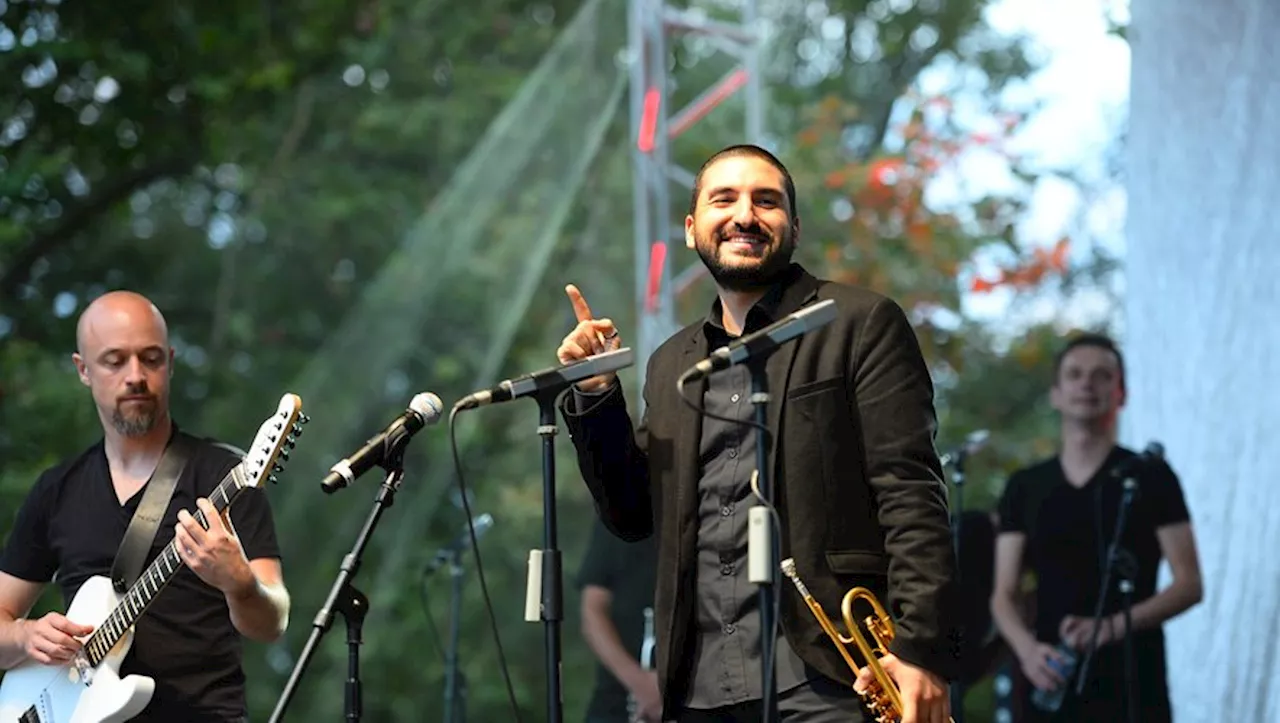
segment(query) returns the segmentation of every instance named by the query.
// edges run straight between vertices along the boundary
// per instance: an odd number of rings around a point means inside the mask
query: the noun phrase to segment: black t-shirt
[[[1079,489],[1068,483],[1057,456],[1016,473],[1010,479],[999,504],[1001,531],[1025,533],[1024,563],[1036,576],[1034,633],[1041,642],[1057,644],[1059,624],[1066,615],[1091,617],[1095,611],[1108,549],[1116,528],[1123,483],[1111,471],[1136,453],[1123,447],[1115,447],[1095,475]],[[1190,519],[1180,482],[1172,469],[1162,462],[1143,467],[1134,475],[1138,484],[1119,544],[1137,561],[1132,600],[1135,604],[1155,594],[1161,554],[1156,529]],[[1165,676],[1164,637],[1159,627],[1134,634],[1135,657],[1140,685],[1144,720],[1159,720],[1168,703]],[[1101,709],[1113,710],[1124,703],[1122,647],[1115,643],[1098,651],[1085,695],[1098,709],[1089,719],[1107,720]],[[1106,615],[1121,611],[1122,604],[1113,573],[1104,608]]]
[[[189,568],[182,567],[137,621],[132,647],[121,668],[122,676],[134,673],[155,678],[155,692],[149,705],[135,721],[183,721],[187,723],[234,720],[246,715],[240,636],[232,624],[223,594],[200,580]],[[56,580],[67,606],[85,581],[93,576],[109,576],[114,558],[146,486],[121,506],[114,490],[102,441],[78,456],[44,472],[20,508],[0,558],[0,570],[26,581],[45,582]],[[207,441],[198,441],[180,478],[146,560],[147,566],[173,539],[179,510],[195,511],[197,497],[207,497],[241,458]],[[230,517],[248,560],[279,557],[271,510],[265,493],[256,487],[244,490],[233,502]]]
[[[588,549],[577,577],[579,589],[591,584],[611,591],[610,616],[623,646],[635,659],[639,659],[644,638],[644,608],[653,606],[656,571],[656,544],[654,536],[633,543],[624,541],[612,534],[597,519],[593,527]],[[587,720],[626,720],[628,690],[602,664],[597,664],[596,685],[587,710]]]

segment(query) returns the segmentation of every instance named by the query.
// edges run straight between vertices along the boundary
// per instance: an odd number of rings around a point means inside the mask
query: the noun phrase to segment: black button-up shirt
[[[699,446],[700,478],[698,484],[697,586],[693,651],[692,677],[684,704],[686,708],[711,709],[763,698],[763,663],[760,643],[759,586],[749,581],[747,572],[748,512],[756,501],[749,485],[756,461],[756,433],[753,427],[704,416]],[[710,376],[702,402],[708,413],[744,422],[753,420],[754,410],[750,401],[750,370],[746,365],[736,365]],[[779,694],[808,681],[813,675],[779,631],[775,652],[775,682]],[[785,284],[778,284],[749,311],[743,333],[752,333],[776,321],[777,311]],[[722,305],[717,298],[703,325],[710,350],[727,344],[732,340],[722,324]],[[579,409],[585,409],[606,392],[584,393],[575,389]],[[772,394],[771,404],[781,397],[779,389]],[[789,590],[779,585],[775,594],[787,594]]]
[[[708,709],[762,698],[762,661],[760,641],[759,586],[749,581],[747,573],[748,510],[757,503],[750,486],[757,456],[757,431],[752,427],[704,416],[699,448],[700,476],[698,487],[697,584],[694,662],[686,707]],[[702,402],[707,413],[743,422],[753,421],[754,410],[750,400],[751,379],[748,365],[736,365],[710,376]],[[775,654],[777,691],[787,691],[809,679],[804,664],[779,632]],[[749,311],[743,333],[752,333],[774,322],[782,288],[780,284]],[[722,308],[717,299],[703,325],[710,350],[728,344],[732,340],[721,322]],[[776,594],[787,594],[780,585]]]

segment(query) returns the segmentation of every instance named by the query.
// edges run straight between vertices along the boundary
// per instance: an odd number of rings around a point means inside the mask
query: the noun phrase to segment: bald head
[[[102,421],[127,438],[148,435],[159,422],[168,419],[169,380],[173,356],[169,343],[166,323],[160,311],[145,296],[129,291],[113,291],[93,300],[80,316],[77,326],[77,353],[72,357],[82,382],[90,387]]]
[[[143,295],[130,291],[113,291],[102,295],[92,301],[78,319],[76,338],[78,350],[82,356],[86,354],[86,343],[121,327],[136,328],[148,328],[157,333],[164,348],[168,347],[167,325],[159,309]]]

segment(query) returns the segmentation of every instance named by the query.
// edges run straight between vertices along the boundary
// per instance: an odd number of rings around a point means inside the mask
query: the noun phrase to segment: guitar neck
[[[85,648],[90,664],[96,666],[112,650],[126,632],[130,630],[155,597],[184,565],[179,556],[175,540],[170,542],[148,567],[139,575],[138,579],[125,594],[117,606],[86,642]],[[231,470],[208,497],[219,514],[224,513],[245,487],[243,463]],[[196,509],[192,515],[201,526],[208,529],[209,523],[202,510]]]

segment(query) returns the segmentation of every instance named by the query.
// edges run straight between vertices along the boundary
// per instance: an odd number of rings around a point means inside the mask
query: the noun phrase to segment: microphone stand
[[[269,723],[278,723],[283,716],[323,636],[331,627],[335,611],[342,616],[346,626],[348,653],[348,671],[344,689],[344,720],[350,723],[360,721],[362,714],[362,693],[359,672],[359,651],[362,640],[362,626],[369,604],[367,597],[351,583],[361,564],[364,551],[385,509],[394,504],[394,497],[403,479],[403,464],[404,448],[408,438],[403,436],[389,445],[382,466],[388,471],[375,498],[372,510],[360,532],[351,551],[343,558],[339,572],[324,604],[314,619],[310,636],[298,660],[270,718]]]
[[[451,585],[451,601],[450,605],[451,617],[449,641],[446,657],[443,723],[460,723],[465,720],[466,682],[465,677],[458,665],[458,656],[460,633],[461,592],[464,573],[461,550],[451,550],[448,555]]]
[[[563,723],[563,705],[561,679],[561,626],[563,614],[561,555],[558,544],[554,439],[558,432],[555,404],[557,398],[564,389],[558,385],[540,390],[533,395],[538,404],[539,418],[537,433],[542,438],[542,464],[544,487],[543,501],[544,511],[544,547],[531,556],[530,581],[530,587],[534,584],[533,575],[540,573],[537,583],[539,588],[539,617],[544,625],[547,710],[547,723]],[[526,608],[526,620],[534,620],[528,615],[531,611]]]
[[[965,478],[965,465],[968,454],[968,444],[961,446],[954,456],[952,481],[955,489],[955,503],[952,507],[952,530],[957,584],[963,584],[963,574],[961,558],[962,520]],[[958,679],[950,686],[950,704],[953,723],[964,723],[964,684]],[[976,652],[976,644],[969,647]],[[974,631],[966,631],[971,637]]]
[[[1118,577],[1124,610],[1125,628],[1124,632],[1125,684],[1129,723],[1137,723],[1135,680],[1132,655],[1131,609],[1132,578],[1136,573],[1136,562],[1128,551],[1121,549],[1119,544],[1132,502],[1137,490],[1137,484],[1131,475],[1124,479],[1116,525],[1108,551],[1094,616],[1094,626],[1089,647],[1080,667],[1076,687],[1076,695],[1081,696],[1088,677],[1089,669],[1097,649],[1107,595],[1113,573]]]
[[[773,532],[773,525],[769,509],[773,503],[768,464],[769,438],[759,430],[767,429],[767,406],[770,400],[764,361],[748,363],[751,379],[750,399],[754,409],[754,420],[757,425],[756,463],[758,494],[768,506],[760,505],[752,508],[748,534],[750,567],[753,573],[751,577],[759,586],[760,647],[762,659],[762,706],[764,723],[775,723],[779,721],[776,674],[776,649],[777,645],[775,604],[780,555],[779,542]],[[755,560],[760,553],[764,555],[763,565],[757,565]],[[764,534],[763,540],[755,535]]]
[[[1123,639],[1124,674],[1128,719],[1128,723],[1137,723],[1139,706],[1138,693],[1136,686],[1136,676],[1133,644],[1131,611],[1134,586],[1133,578],[1137,573],[1137,561],[1128,551],[1121,551],[1122,559],[1117,560],[1118,588],[1121,595],[1123,615],[1125,623]]]

